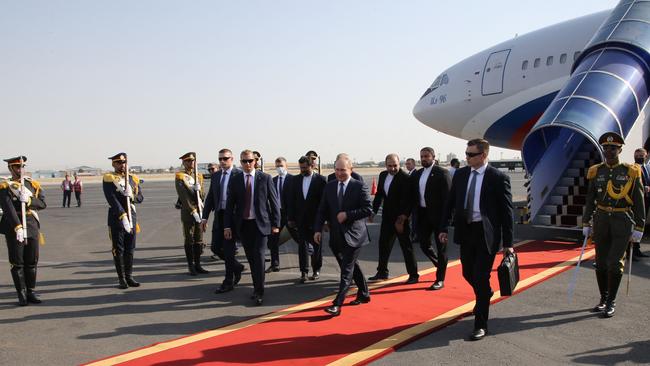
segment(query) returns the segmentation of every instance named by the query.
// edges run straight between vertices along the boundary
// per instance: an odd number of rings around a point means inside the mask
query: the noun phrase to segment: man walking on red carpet
[[[357,305],[370,302],[369,290],[363,273],[357,260],[362,246],[370,243],[365,219],[371,215],[372,211],[370,196],[367,188],[363,182],[351,178],[352,166],[349,156],[340,154],[335,164],[335,171],[336,179],[327,183],[320,204],[314,228],[314,241],[320,246],[322,237],[322,229],[325,221],[329,221],[330,229],[330,246],[340,266],[341,276],[338,294],[334,300],[332,305],[324,310],[333,316],[340,315],[342,305],[353,278],[358,290],[356,299],[352,301],[350,305]]]

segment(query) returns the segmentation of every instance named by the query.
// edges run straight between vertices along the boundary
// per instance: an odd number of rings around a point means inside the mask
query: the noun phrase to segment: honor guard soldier
[[[28,159],[23,156],[14,158],[5,159],[12,176],[9,180],[0,183],[0,207],[3,213],[0,223],[0,232],[4,234],[8,249],[8,257],[10,264],[13,281],[18,295],[19,305],[24,306],[30,303],[42,303],[34,291],[36,284],[37,265],[39,254],[39,245],[41,241],[39,217],[37,211],[47,208],[40,184],[28,177],[22,177],[25,171],[24,164]],[[23,216],[23,206],[26,210]]]
[[[637,164],[619,163],[619,157],[624,141],[621,136],[613,132],[609,132],[602,135],[599,140],[604,152],[605,162],[590,167],[587,174],[588,184],[588,190],[583,218],[583,233],[586,237],[593,233],[592,239],[595,243],[596,255],[596,274],[600,295],[600,302],[592,311],[597,312],[602,312],[604,317],[612,317],[615,312],[615,300],[623,273],[625,253],[630,242],[639,242],[643,234],[645,219],[645,211],[643,197],[643,186],[641,182],[641,170]]]
[[[127,154],[122,152],[110,157],[114,171],[103,175],[103,191],[109,206],[108,216],[109,236],[112,242],[112,252],[120,289],[125,289],[129,287],[139,287],[140,283],[134,280],[132,276],[134,251],[136,244],[136,235],[139,231],[136,216],[136,211],[134,203],[141,203],[143,199],[138,177],[127,172]],[[126,179],[128,175],[128,185]]]
[[[188,265],[189,275],[205,274],[210,272],[201,267],[200,258],[204,247],[202,230],[200,225],[203,204],[205,197],[203,186],[203,175],[195,172],[196,156],[195,152],[189,152],[178,158],[182,160],[183,167],[183,171],[176,173],[175,180],[175,185],[178,196],[178,200],[181,204],[181,220],[183,228],[184,242],[185,253]]]

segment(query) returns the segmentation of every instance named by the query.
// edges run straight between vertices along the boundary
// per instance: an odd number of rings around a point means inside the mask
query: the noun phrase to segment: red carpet
[[[435,279],[435,271],[420,277],[421,283],[413,285],[402,285],[403,277],[395,284],[387,284],[371,291],[372,302],[358,306],[344,306],[340,317],[330,318],[323,310],[331,301],[303,304],[297,312],[295,307],[227,327],[155,345],[100,361],[92,364],[155,365],[159,366],[263,364],[268,365],[323,365],[335,362],[342,364],[363,364],[379,357],[406,343],[455,321],[470,312],[473,306],[474,296],[470,286],[462,278],[460,264],[448,267],[444,290],[434,292],[424,290]],[[517,246],[520,268],[520,282],[517,288],[518,292],[572,267],[580,252],[580,244],[548,241],[534,241]],[[494,302],[504,299],[499,295],[496,271],[492,271],[492,286],[495,291]],[[502,258],[499,254],[495,261],[495,269]],[[588,250],[586,257],[593,256],[593,250]],[[352,294],[346,302],[353,299]]]

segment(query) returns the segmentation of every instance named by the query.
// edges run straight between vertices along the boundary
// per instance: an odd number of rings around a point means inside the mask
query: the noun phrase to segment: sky
[[[356,161],[383,160],[388,153],[395,152],[403,158],[417,156],[421,147],[432,146],[443,161],[447,153],[463,154],[466,142],[423,126],[412,114],[413,105],[441,71],[469,56],[508,39],[562,21],[614,7],[619,1],[592,0],[496,1],[309,1],[305,0],[229,1],[108,1],[68,0],[18,1],[0,0],[0,122],[2,126],[0,158],[27,155],[30,169],[64,169],[82,165],[110,169],[109,155],[127,151],[131,165],[159,168],[179,165],[178,157],[189,151],[196,151],[200,162],[215,161],[219,148],[228,147],[236,153],[247,148],[260,151],[268,162],[281,155],[294,162],[308,150],[316,150],[327,163],[339,152],[348,152]],[[519,151],[491,149],[491,159],[520,157]]]

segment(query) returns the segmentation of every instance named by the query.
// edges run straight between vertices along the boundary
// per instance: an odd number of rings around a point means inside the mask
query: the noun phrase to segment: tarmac
[[[106,223],[107,206],[99,184],[87,183],[82,207],[60,208],[61,194],[57,187],[46,187],[45,192],[49,207],[41,213],[42,229],[48,243],[41,247],[37,289],[43,300],[42,304],[18,308],[5,250],[0,253],[0,360],[1,365],[67,365],[84,363],[152,344],[227,325],[332,294],[338,287],[339,270],[328,248],[324,247],[324,265],[320,280],[297,285],[299,274],[296,244],[290,240],[281,247],[281,272],[267,274],[267,288],[264,306],[254,306],[249,298],[251,287],[250,271],[246,271],[238,288],[233,292],[218,295],[214,292],[224,276],[223,262],[208,260],[209,250],[204,254],[203,264],[212,273],[196,277],[188,276],[184,257],[179,211],[174,208],[176,195],[172,181],[150,181],[144,180],[143,189],[145,200],[137,209],[142,232],[138,236],[134,274],[143,287],[125,290],[117,289]],[[650,318],[648,310],[650,295],[650,260],[634,262],[629,296],[625,295],[625,276],[620,290],[616,316],[610,319],[602,319],[588,311],[598,300],[597,287],[590,260],[584,263],[579,272],[577,285],[572,302],[568,302],[567,289],[574,270],[565,272],[512,297],[491,306],[490,319],[490,335],[480,342],[465,341],[474,324],[471,316],[423,337],[374,362],[378,365],[422,365],[515,364],[538,365],[573,364],[650,364]],[[373,242],[362,250],[361,263],[366,276],[374,275],[378,251],[377,244],[379,225],[368,224]],[[526,225],[517,225],[515,231],[516,241],[527,239],[554,239],[557,235]],[[392,277],[405,272],[399,245],[394,246],[389,269]],[[431,266],[416,246],[419,269]],[[451,259],[458,259],[458,246],[451,244],[448,251]],[[513,188],[516,197],[521,193],[513,175]],[[645,241],[641,249],[648,251],[650,247]],[[206,232],[205,241],[209,243],[211,234]],[[435,302],[436,292],[431,292],[431,301]],[[243,249],[239,259],[244,262]]]

